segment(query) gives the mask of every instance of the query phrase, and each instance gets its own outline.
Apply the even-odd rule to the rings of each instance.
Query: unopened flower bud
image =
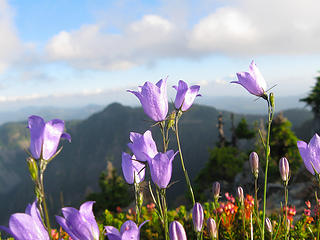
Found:
[[[283,182],[287,183],[289,179],[289,165],[288,160],[284,157],[283,156],[280,160],[279,165],[279,169],[281,177],[283,181]]]
[[[169,128],[174,127],[175,122],[175,118],[176,112],[175,111],[173,112],[169,115],[167,125],[167,129],[171,129]]]
[[[239,200],[241,203],[242,205],[244,201],[244,196],[243,189],[240,185],[237,189],[237,192]]]
[[[216,182],[213,183],[213,189],[212,187],[214,198],[215,199],[217,200],[219,198],[220,192],[220,183],[216,181]]]
[[[269,95],[269,98],[271,106],[274,110],[275,107],[274,94],[272,91]]]
[[[256,179],[257,177],[258,179],[259,167],[259,158],[257,153],[255,152],[253,152],[250,154],[249,161],[252,173]]]
[[[170,240],[187,240],[186,232],[185,231],[183,227],[180,222],[176,221],[172,221],[169,227],[169,230]]]
[[[36,160],[31,157],[28,157],[27,160],[27,162],[31,178],[34,182],[36,182],[38,178],[38,168]]]
[[[272,224],[269,218],[267,217],[266,217],[265,221],[267,232],[268,230],[271,234],[272,232]]]
[[[195,203],[194,207],[193,208],[192,218],[193,220],[194,228],[196,232],[201,232],[203,223],[204,215],[203,209],[200,203]]]
[[[209,233],[211,238],[216,238],[217,236],[217,228],[215,220],[213,218],[209,218],[207,221],[207,225],[208,231]]]

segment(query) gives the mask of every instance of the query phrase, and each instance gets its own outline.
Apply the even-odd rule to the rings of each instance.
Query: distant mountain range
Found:
[[[41,107],[37,107],[31,106],[22,108],[18,110],[10,111],[0,111],[0,124],[8,122],[19,122],[24,121],[31,115],[37,115],[41,116],[45,119],[49,119],[58,118],[66,120],[71,120],[75,119],[80,120],[84,119],[88,117],[94,113],[102,110],[105,107],[101,105],[92,104],[87,106],[79,107],[55,107],[51,106]]]
[[[67,121],[66,128],[72,137],[72,143],[63,142],[64,148],[59,156],[49,164],[45,177],[45,185],[49,200],[51,215],[58,214],[61,207],[61,200],[66,205],[78,207],[88,193],[99,190],[98,185],[99,174],[106,168],[107,161],[111,161],[121,175],[121,151],[129,151],[126,145],[129,141],[129,135],[130,131],[142,133],[150,128],[152,124],[140,107],[133,108],[114,103],[99,112],[93,114],[84,120],[74,121]],[[27,167],[25,162],[26,154],[23,149],[29,146],[29,134],[26,128],[26,121],[17,123],[7,123],[0,126],[0,224],[6,224],[10,215],[15,212],[23,212],[27,203],[33,201],[33,186],[28,174]],[[218,135],[216,126],[218,114],[222,111],[226,136],[230,137],[231,122],[230,117],[231,112],[218,110],[212,107],[195,105],[181,119],[180,124],[181,142],[186,166],[192,179],[194,178],[205,164],[209,156],[208,149],[215,147]],[[173,161],[173,181],[179,180],[174,186],[168,190],[168,196],[171,203],[178,196],[184,194],[184,179],[178,157]],[[304,109],[293,109],[282,112],[292,123],[294,129],[312,118],[312,113]],[[247,115],[235,114],[236,124],[243,116],[250,123],[265,117],[261,115]],[[158,128],[153,126],[152,130],[155,140],[161,140]],[[170,149],[177,149],[175,141],[172,135]],[[48,113],[49,119],[54,117]]]

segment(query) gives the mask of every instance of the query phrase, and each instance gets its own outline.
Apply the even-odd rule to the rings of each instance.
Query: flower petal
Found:
[[[45,240],[49,240],[49,236],[48,233],[44,234],[41,233],[39,234],[38,230],[35,225],[35,223],[30,215],[22,213],[16,213],[11,216],[9,222],[9,227],[12,232],[16,237],[16,239],[20,240],[41,239]]]
[[[136,224],[131,220],[127,220],[127,221],[123,223],[120,230],[121,236],[125,233],[124,232],[128,231],[129,230],[133,230],[138,232],[138,228]]]
[[[77,237],[77,235],[76,237],[73,233],[69,228],[69,226],[68,226],[65,218],[59,216],[55,216],[56,218],[57,223],[64,229],[64,231],[68,233],[68,234],[72,239],[73,240],[82,240]]]
[[[142,135],[138,133],[131,132],[130,134],[130,138],[132,142],[128,144],[128,146],[134,154],[135,155],[137,160],[142,161],[147,161],[147,159],[146,155],[152,158],[153,157],[158,153],[156,145],[152,137],[152,134],[150,130],[148,130]]]
[[[133,154],[132,158],[129,154],[123,152],[122,155],[122,169],[124,177],[127,183],[132,184],[134,183],[134,177],[136,181],[136,183],[139,183],[144,180],[145,174],[145,169],[142,169],[146,166],[138,161],[132,160],[136,158],[135,157]]]
[[[104,227],[106,232],[105,231],[105,235],[107,235],[109,240],[121,240],[121,236],[119,230],[112,226],[106,226]]]
[[[35,159],[39,159],[41,154],[42,147],[43,141],[43,135],[45,126],[45,122],[44,121],[41,117],[33,115],[28,118],[28,127],[30,131],[30,148],[29,148],[32,155]]]
[[[64,130],[64,121],[63,121],[59,119],[53,119],[45,124],[45,126],[43,136],[43,158],[46,160],[50,159],[56,152],[58,147],[61,136]]]
[[[96,202],[94,201],[87,201],[80,206],[80,210],[79,211],[82,216],[87,220],[91,227],[92,235],[94,238],[95,239],[99,239],[99,228],[92,210],[93,204]]]
[[[314,175],[314,171],[311,163],[311,159],[309,155],[308,146],[304,141],[297,141],[297,145],[301,156],[304,162],[305,166],[310,173]]]

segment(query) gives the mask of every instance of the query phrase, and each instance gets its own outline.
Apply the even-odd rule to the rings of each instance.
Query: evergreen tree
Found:
[[[311,107],[312,111],[314,114],[314,122],[312,132],[309,134],[313,135],[316,131],[317,132],[319,133],[320,127],[320,77],[319,75],[316,79],[316,83],[307,97],[305,98],[300,99],[300,101],[304,102],[309,106]]]
[[[125,207],[129,205],[133,200],[133,194],[129,190],[129,186],[122,177],[117,174],[116,170],[113,166],[111,162],[108,162],[107,169],[100,174],[99,180],[99,184],[101,191],[100,193],[92,193],[87,196],[87,200],[91,200],[96,201],[94,207],[94,211],[99,214],[103,212],[106,208],[111,211],[115,211],[117,207]]]
[[[270,150],[271,148],[268,175],[270,181],[275,181],[280,179],[279,170],[279,161],[281,157],[285,157],[289,160],[291,175],[295,175],[301,165],[302,161],[296,144],[298,139],[294,133],[291,129],[291,123],[288,119],[284,117],[282,113],[279,113],[274,119],[272,123],[270,141]],[[264,149],[260,140],[259,140],[256,145],[258,153],[261,159],[265,159]],[[265,161],[260,161],[263,170],[264,168]],[[262,128],[262,135],[266,134]]]

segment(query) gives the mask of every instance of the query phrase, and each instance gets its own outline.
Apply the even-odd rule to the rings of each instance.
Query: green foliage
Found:
[[[94,211],[99,214],[103,212],[105,209],[109,209],[115,211],[117,207],[124,207],[128,206],[133,199],[132,191],[129,191],[129,186],[122,177],[118,175],[116,171],[112,166],[112,165],[109,161],[107,170],[103,171],[100,176],[99,180],[99,184],[101,191],[100,193],[92,193],[87,196],[87,200],[91,200],[96,201],[94,207]]]
[[[316,79],[317,81],[315,85],[312,89],[308,96],[305,98],[299,100],[302,101],[306,103],[306,104],[310,106],[315,115],[319,115],[320,113],[320,77],[317,77]]]
[[[251,139],[255,137],[255,131],[249,128],[249,126],[245,118],[242,118],[240,122],[238,124],[235,130],[235,135],[236,133],[237,138],[242,139]]]
[[[247,154],[234,147],[229,146],[227,147],[223,147],[219,148],[217,147],[210,151],[210,156],[208,161],[205,166],[200,172],[195,181],[195,187],[196,195],[200,197],[200,199],[205,199],[205,196],[203,194],[204,190],[208,188],[213,182],[222,179],[228,181],[233,181],[234,176],[238,173],[242,171],[244,161],[247,161]]]

